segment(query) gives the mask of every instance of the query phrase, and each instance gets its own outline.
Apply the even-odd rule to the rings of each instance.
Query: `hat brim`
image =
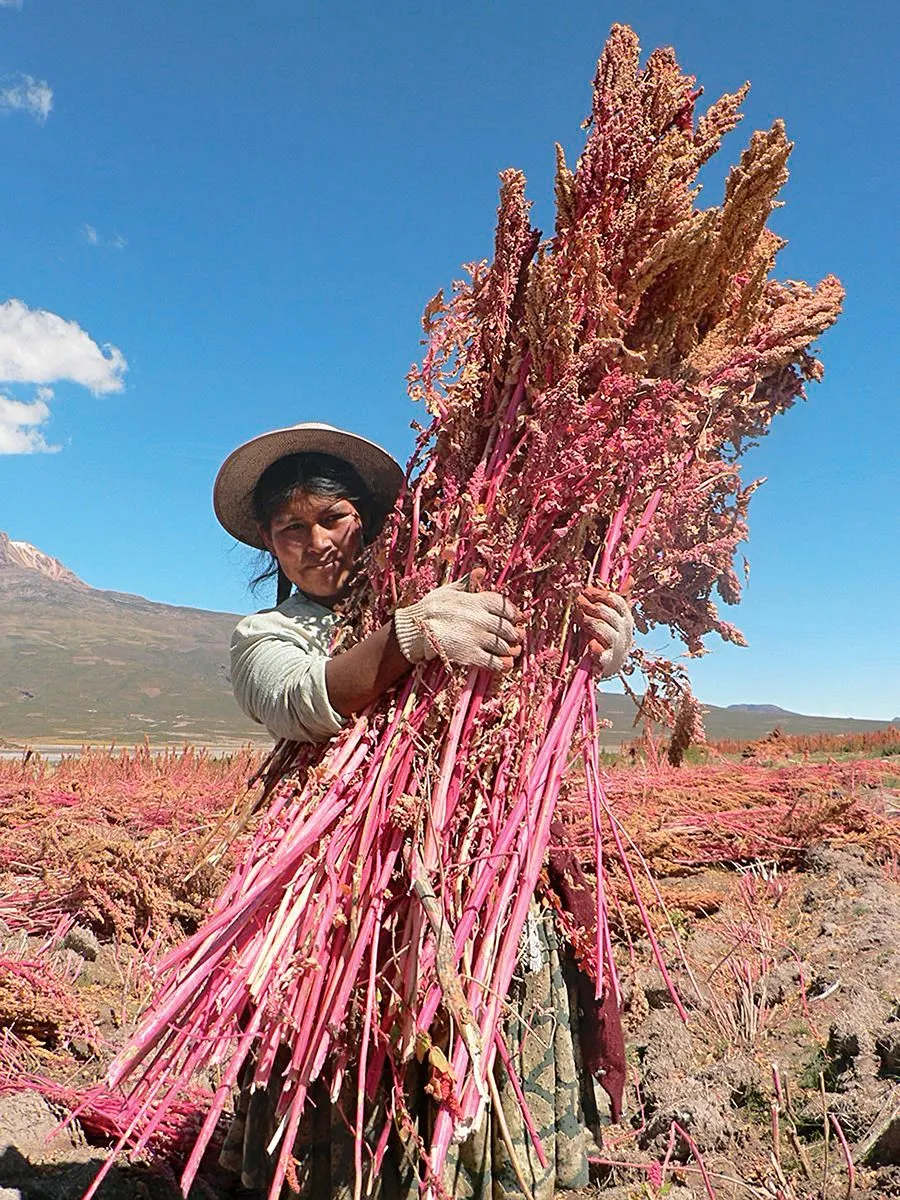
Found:
[[[253,508],[253,492],[262,473],[272,464],[286,455],[303,452],[325,453],[345,461],[355,469],[372,494],[375,510],[371,537],[379,532],[392,509],[404,480],[404,472],[395,459],[375,443],[359,436],[324,424],[308,423],[263,433],[241,445],[230,454],[218,472],[213,491],[214,512],[222,526],[239,541],[257,548],[264,549]]]

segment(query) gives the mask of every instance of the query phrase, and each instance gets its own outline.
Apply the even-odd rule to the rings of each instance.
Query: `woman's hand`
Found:
[[[477,569],[469,577],[435,589],[414,604],[397,610],[394,615],[394,630],[402,653],[411,664],[440,657],[458,665],[479,667],[494,671],[508,670],[521,652],[523,639],[522,616],[514,606],[499,593],[466,590],[473,584],[477,587],[483,576],[483,569]]]
[[[578,597],[576,601],[580,626],[589,638],[588,648],[594,655],[599,679],[607,679],[621,672],[631,646],[633,635],[633,619],[630,608],[625,598],[605,587],[587,587]]]
[[[441,656],[449,662],[497,671],[510,668],[521,651],[523,639],[522,617],[511,603],[495,592],[466,591],[466,587],[479,587],[485,571],[479,567],[466,579],[433,590],[415,604],[397,610],[392,620],[351,648],[330,658],[324,668],[328,697],[334,709],[344,717],[360,711],[384,693],[409,671],[411,664]]]

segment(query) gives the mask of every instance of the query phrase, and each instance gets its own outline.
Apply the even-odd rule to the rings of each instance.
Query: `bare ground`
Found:
[[[646,940],[637,940],[622,952],[621,969],[631,1072],[624,1123],[606,1128],[595,1188],[587,1192],[612,1200],[643,1197],[744,1196],[807,1200],[858,1194],[887,1199],[900,1191],[900,880],[856,849],[822,848],[812,850],[799,870],[783,872],[759,864],[753,871],[710,869],[665,882],[664,893],[672,925],[664,947],[665,961],[687,1009],[687,1023],[680,1018]],[[59,1130],[64,1111],[31,1091],[0,1095],[0,1200],[78,1200],[105,1157],[108,1143],[91,1143],[77,1121]],[[103,1036],[100,1052],[76,1037],[64,1052],[44,1030],[23,1038],[34,1071],[73,1088],[94,1082],[127,1033],[147,992],[135,951],[113,943],[77,943],[60,952],[78,974],[72,992]],[[173,1175],[141,1163],[123,1163],[111,1172],[98,1194],[106,1200],[173,1200],[179,1193]],[[232,1181],[210,1167],[193,1196],[240,1196]]]

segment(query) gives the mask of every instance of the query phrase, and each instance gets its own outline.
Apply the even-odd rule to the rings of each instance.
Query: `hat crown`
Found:
[[[365,438],[322,422],[305,422],[258,435],[236,448],[226,459],[219,471],[213,489],[214,512],[225,529],[240,541],[260,549],[265,548],[257,524],[253,507],[253,492],[262,473],[276,461],[291,454],[314,452],[328,454],[347,462],[355,469],[371,492],[377,513],[376,532],[380,529],[394,504],[404,479],[404,472],[397,461],[381,447]]]

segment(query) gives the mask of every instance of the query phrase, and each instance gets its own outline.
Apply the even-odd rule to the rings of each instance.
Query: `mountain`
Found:
[[[704,705],[704,724],[707,736],[711,741],[724,738],[750,741],[762,739],[776,727],[786,734],[822,733],[829,734],[859,733],[886,728],[892,722],[847,718],[833,718],[795,713],[773,704],[735,704],[724,707]],[[605,747],[614,747],[635,736],[637,732],[633,727],[635,708],[633,702],[626,696],[601,691],[599,698],[599,714],[611,722],[610,728],[601,732],[601,739]]]
[[[61,563],[33,547],[0,533],[0,739],[8,743],[107,741],[130,743],[147,737],[154,741],[191,741],[216,744],[252,740],[269,743],[265,732],[248,721],[237,707],[229,685],[229,638],[239,616],[155,603],[137,596],[91,588]]]
[[[28,543],[12,540],[0,530],[0,567],[17,567],[36,571],[47,579],[70,584],[83,589],[87,587],[78,577],[58,560],[44,553]]]
[[[775,705],[732,705],[727,707],[705,706],[705,728],[709,739],[759,740],[777,728],[784,734],[798,734],[819,733],[835,735],[861,733],[883,729],[900,722],[882,721],[855,718],[831,717],[795,713]]]
[[[727,712],[759,713],[774,716],[787,715],[792,715],[786,710],[777,705],[771,704],[732,704],[725,707]]]
[[[228,646],[238,615],[155,603],[137,596],[91,588],[55,558],[0,532],[0,746],[26,743],[133,742],[147,737],[154,743],[187,741],[218,746],[250,741],[269,746],[268,735],[242,715],[230,691]],[[709,738],[759,739],[777,726],[785,733],[818,732],[845,733],[884,728],[888,722],[806,716],[766,704],[735,704],[725,708],[707,707],[706,726]],[[626,695],[602,692],[599,714],[611,723],[602,735],[605,746],[615,746],[634,737],[634,705]]]

